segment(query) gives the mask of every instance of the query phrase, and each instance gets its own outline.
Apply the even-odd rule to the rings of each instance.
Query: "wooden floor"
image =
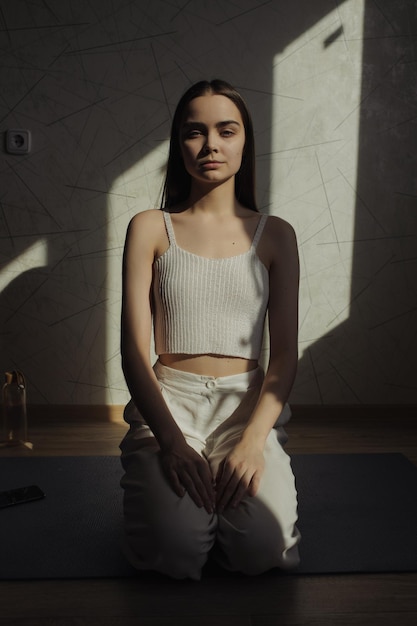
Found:
[[[332,626],[342,625],[395,626],[415,626],[417,622],[417,573],[393,574],[318,576],[283,576],[273,573],[255,578],[210,574],[199,583],[171,581],[161,577],[145,575],[135,579],[24,581],[4,581],[0,583],[0,626],[160,626],[164,625],[199,626],[268,626],[303,625]],[[390,409],[372,410],[338,410],[304,411],[300,408],[294,410],[294,418],[287,430],[290,436],[288,453],[402,452],[417,465],[417,448],[416,417],[411,410]],[[117,455],[119,442],[126,428],[120,421],[90,420],[75,414],[56,415],[49,412],[43,416],[36,416],[36,425],[32,424],[29,437],[34,444],[33,452],[23,449],[1,449],[0,456],[29,455]]]

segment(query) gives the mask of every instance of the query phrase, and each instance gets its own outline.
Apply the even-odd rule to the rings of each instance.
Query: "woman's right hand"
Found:
[[[208,462],[190,446],[185,442],[174,446],[168,450],[161,449],[160,455],[163,470],[173,490],[179,497],[183,497],[186,491],[199,508],[204,507],[209,514],[214,511],[215,503],[214,480]]]

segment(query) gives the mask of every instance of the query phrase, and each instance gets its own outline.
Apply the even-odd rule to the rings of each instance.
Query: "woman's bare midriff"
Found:
[[[238,374],[250,371],[258,367],[258,361],[235,357],[205,354],[201,355],[173,354],[161,354],[159,358],[160,363],[171,368],[204,376],[220,377]]]

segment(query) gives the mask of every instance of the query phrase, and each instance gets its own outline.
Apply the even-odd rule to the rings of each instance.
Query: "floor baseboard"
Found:
[[[292,404],[291,409],[295,420],[303,420],[317,419],[326,420],[351,420],[363,418],[380,420],[401,419],[412,419],[417,421],[417,405],[341,405],[310,405]],[[123,422],[123,415],[124,405],[28,405],[28,420],[37,422],[42,421],[74,421],[103,422],[114,422],[119,423]]]

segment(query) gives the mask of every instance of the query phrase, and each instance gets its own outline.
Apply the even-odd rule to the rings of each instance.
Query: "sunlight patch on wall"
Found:
[[[48,244],[46,239],[39,239],[32,245],[26,249],[20,255],[13,259],[1,269],[0,276],[0,292],[4,291],[8,285],[17,279],[22,274],[36,268],[45,267],[48,265]]]
[[[364,0],[352,0],[341,4],[274,58],[274,94],[288,94],[287,98],[277,98],[273,113],[271,171],[270,212],[287,220],[295,227],[299,245],[301,269],[300,298],[300,345],[301,351],[329,332],[349,316],[355,211],[357,200],[356,190],[361,91]]]
[[[108,272],[107,277],[108,307],[106,319],[106,333],[107,343],[106,350],[108,357],[106,370],[108,379],[111,383],[106,390],[107,396],[106,402],[110,404],[124,404],[129,397],[121,368],[120,351],[120,317],[122,265],[122,259],[125,235],[130,219],[138,212],[159,207],[169,143],[168,140],[159,143],[158,147],[151,150],[141,159],[115,180],[108,195]]]

